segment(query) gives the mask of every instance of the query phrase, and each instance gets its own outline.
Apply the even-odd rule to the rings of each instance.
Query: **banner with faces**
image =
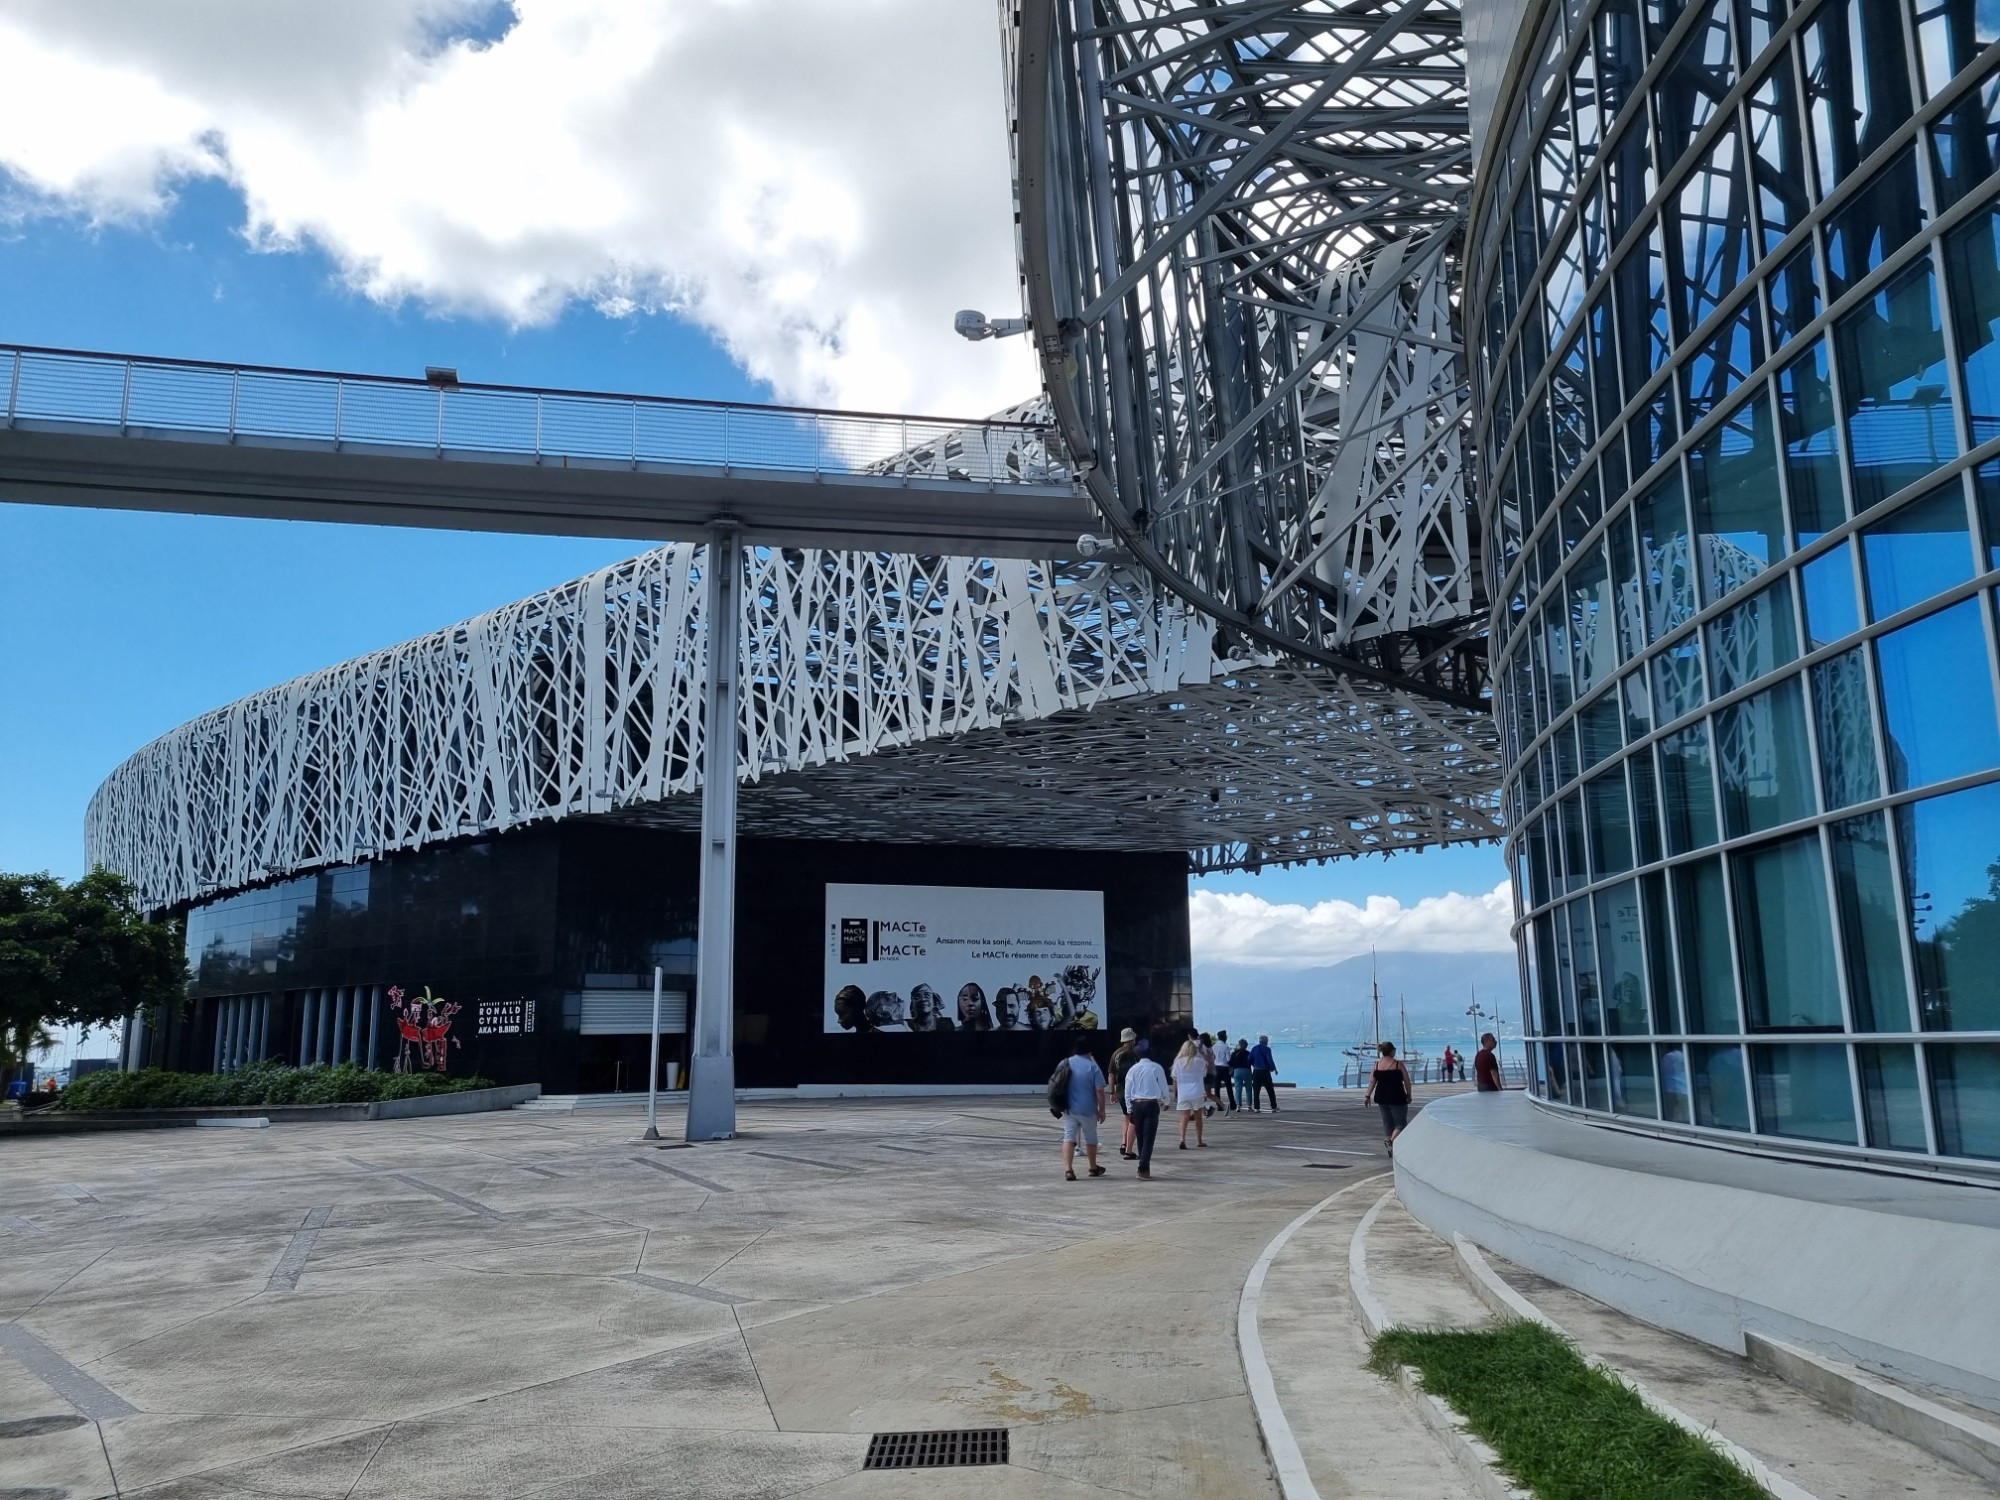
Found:
[[[837,884],[826,886],[825,1032],[981,1032],[1104,1029],[1104,924],[1102,891]]]

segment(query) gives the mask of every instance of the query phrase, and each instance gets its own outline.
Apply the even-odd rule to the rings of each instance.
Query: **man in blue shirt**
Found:
[[[1089,1176],[1105,1175],[1106,1169],[1098,1165],[1098,1126],[1105,1120],[1107,1080],[1091,1053],[1088,1035],[1078,1033],[1073,1042],[1073,1052],[1070,1058],[1067,1109],[1063,1117],[1062,1156],[1066,1180],[1075,1181],[1074,1152],[1079,1140],[1085,1145]]]
[[[1277,1071],[1274,1056],[1269,1045],[1268,1036],[1260,1034],[1257,1044],[1250,1049],[1252,1072],[1251,1105],[1253,1110],[1257,1110],[1260,1094],[1269,1096],[1271,1112],[1278,1112],[1272,1075]]]

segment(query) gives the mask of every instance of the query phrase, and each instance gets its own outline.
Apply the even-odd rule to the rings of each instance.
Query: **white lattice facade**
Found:
[[[741,734],[744,833],[754,835],[1189,852],[1195,868],[1223,868],[1493,836],[1494,728],[1485,717],[1271,663],[1212,659],[1210,625],[1136,573],[1103,565],[755,549],[745,552]],[[691,828],[699,822],[704,548],[669,545],[449,629],[272,688],[190,722],[140,751],[105,781],[87,813],[88,857],[133,877],[151,906],[172,907],[288,874],[556,818],[587,816]]]

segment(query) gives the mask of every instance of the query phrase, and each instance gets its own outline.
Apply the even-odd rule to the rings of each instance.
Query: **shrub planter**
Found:
[[[30,1114],[0,1115],[0,1137],[61,1134],[107,1130],[193,1127],[198,1119],[265,1117],[275,1124],[397,1119],[503,1110],[539,1097],[540,1084],[524,1084],[400,1099],[315,1105],[258,1105],[88,1111],[40,1110]]]

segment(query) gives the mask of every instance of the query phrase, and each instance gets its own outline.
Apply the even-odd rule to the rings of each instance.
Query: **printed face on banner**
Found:
[[[834,1032],[967,1032],[1096,1029],[1104,1027],[1104,923],[1101,891],[827,884],[824,1030]]]

